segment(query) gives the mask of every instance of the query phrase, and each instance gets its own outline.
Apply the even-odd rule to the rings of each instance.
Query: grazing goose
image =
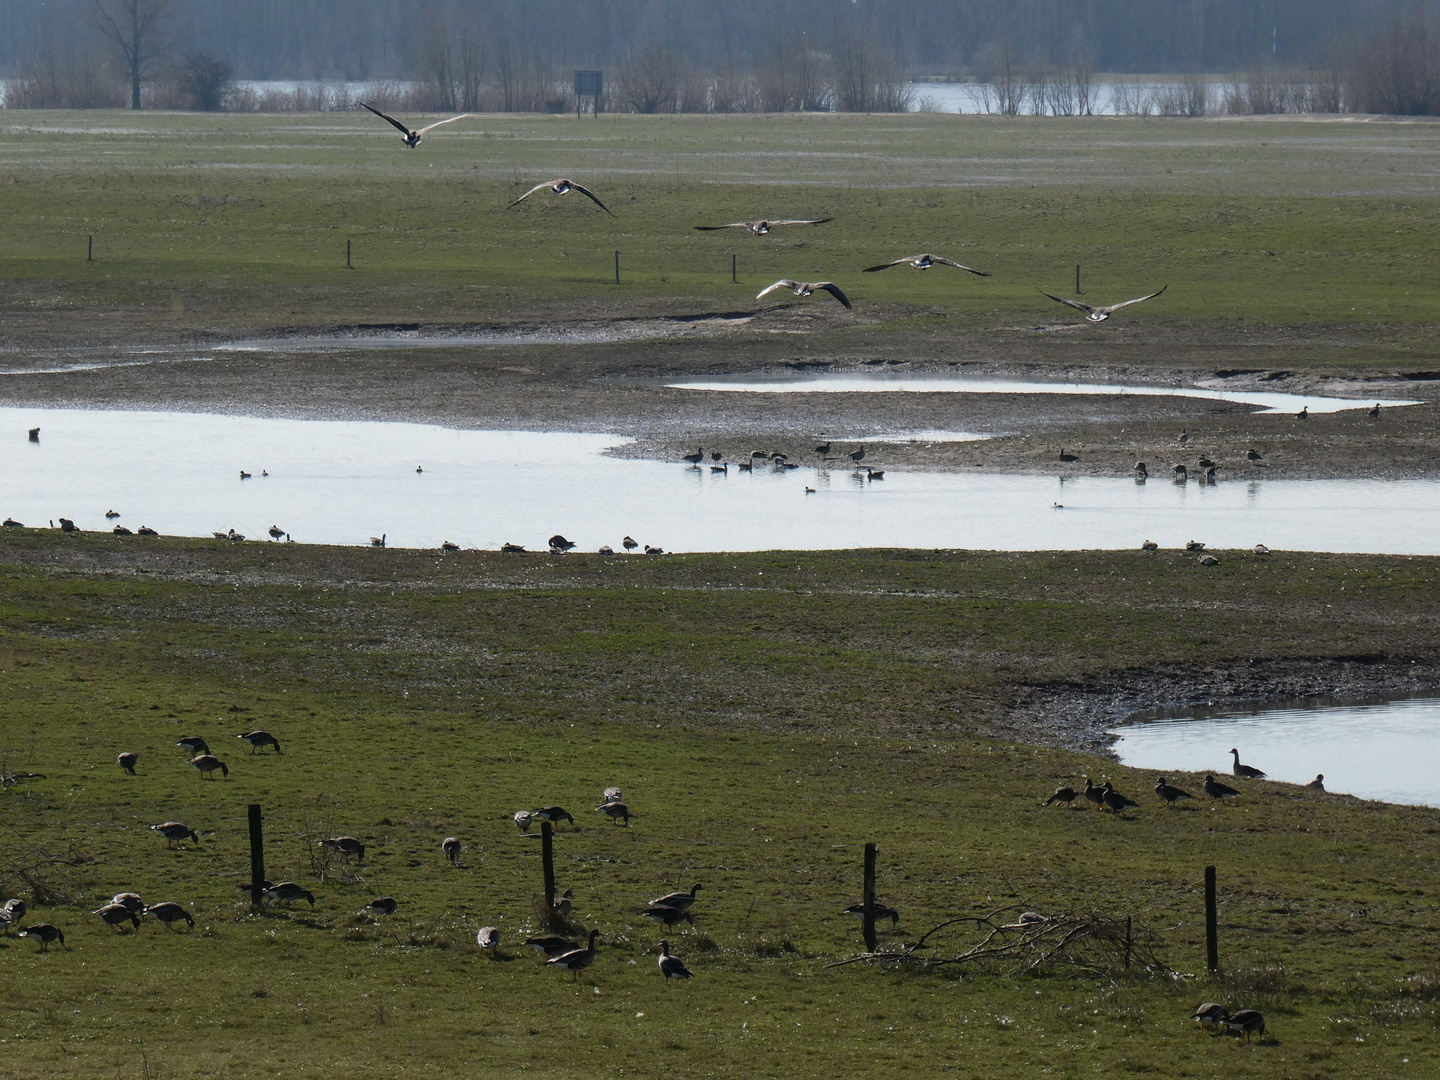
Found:
[[[1258,555],[1266,555],[1270,554],[1270,549],[1264,543],[1257,543],[1253,549],[1254,553]]]
[[[572,549],[576,546],[575,542],[570,541],[560,534],[555,534],[549,539],[548,544],[549,548],[552,553],[565,553]]]
[[[115,525],[112,530],[112,534],[118,536],[127,536],[134,535],[133,531],[122,525]]]
[[[535,949],[548,957],[557,957],[575,951],[578,947],[578,943],[561,935],[551,934],[526,939],[525,944]]]
[[[378,538],[374,537],[370,537],[370,545],[373,547],[385,548],[388,534],[382,533],[382,536]]]
[[[1204,554],[1198,560],[1201,565],[1208,567],[1219,565],[1220,560],[1216,556],[1209,554]]]
[[[264,895],[280,902],[290,903],[302,899],[306,899],[313,908],[316,901],[313,893],[297,883],[292,881],[285,881],[266,889]]]
[[[592,965],[596,956],[596,940],[600,934],[599,929],[591,929],[588,946],[583,949],[575,949],[553,956],[547,960],[547,965],[561,967],[574,973],[576,980],[580,979],[584,969]]]
[[[133,892],[122,892],[114,895],[108,903],[122,905],[132,912],[143,913],[145,906],[141,897]]]
[[[173,923],[184,920],[190,928],[194,927],[195,921],[181,904],[167,901],[148,906],[142,911],[144,915],[156,918],[165,924],[168,931]]]
[[[36,427],[28,430],[28,441],[38,443],[39,441],[40,427]]]
[[[703,448],[697,447],[697,451],[693,454],[687,454],[682,456],[682,460],[687,462],[693,466],[698,466],[704,459]]]
[[[1106,306],[1096,306],[1080,301],[1072,300],[1041,291],[1045,295],[1051,299],[1086,313],[1087,322],[1098,323],[1106,320],[1115,312],[1123,308],[1161,295],[1168,288],[1168,284],[1157,292],[1134,299]]]
[[[1197,464],[1201,469],[1205,469],[1207,470],[1216,467],[1216,462],[1215,462],[1207,457],[1203,457],[1198,460]]]
[[[1052,795],[1043,805],[1047,806],[1057,803],[1062,803],[1069,807],[1078,794],[1073,788],[1066,786],[1062,786],[1057,788]]]
[[[641,545],[630,536],[627,535],[622,539],[622,546],[627,552],[631,552]]]
[[[51,943],[58,940],[64,946],[65,940],[63,932],[53,924],[45,923],[35,923],[18,931],[18,936],[34,938],[40,942],[42,952],[48,952],[48,948]]]
[[[163,823],[150,826],[151,830],[160,832],[167,840],[167,847],[171,847],[177,842],[188,839],[198,845],[200,843],[198,833],[182,822],[174,821],[168,821]]]
[[[501,545],[501,553],[526,553],[526,548],[523,546],[507,542]]]
[[[1156,794],[1170,806],[1173,807],[1179,799],[1194,799],[1193,795],[1169,783],[1166,777],[1162,776],[1157,778],[1155,788]]]
[[[1038,927],[1049,921],[1048,917],[1034,911],[1022,911],[1013,923],[1004,925],[1002,929],[1009,929],[1030,930]]]
[[[195,736],[189,736],[178,741],[177,745],[182,746],[193,755],[209,753],[210,749],[206,741],[203,737]]]
[[[1325,792],[1323,774],[1317,774],[1316,778],[1307,784],[1306,787],[1317,791]]]
[[[602,797],[604,802],[611,802],[622,801],[623,795],[622,790],[615,786],[609,786],[603,790]]]
[[[1125,809],[1140,805],[1115,791],[1108,780],[1103,789],[1103,799],[1104,805],[1117,815],[1123,815]]]
[[[477,946],[489,952],[492,957],[496,955],[500,939],[500,930],[494,926],[484,926],[477,931],[476,940]]]
[[[1193,1015],[1194,1019],[1204,1027],[1218,1029],[1224,1025],[1229,1015],[1226,1009],[1217,1003],[1207,1002],[1198,1006]]]
[[[662,555],[665,553],[663,548],[646,544],[644,547],[644,553],[647,555]]]
[[[1232,748],[1231,752],[1234,760],[1233,771],[1234,776],[1251,779],[1266,779],[1266,773],[1256,768],[1241,763],[1238,756],[1238,748]]]
[[[93,914],[97,915],[108,925],[115,929],[119,929],[121,924],[127,921],[132,922],[134,930],[138,930],[140,925],[139,917],[129,908],[124,905],[116,903],[109,903],[94,911]]]
[[[513,816],[513,820],[516,826],[524,833],[528,833],[534,816],[530,811],[524,810],[515,812]]]
[[[458,861],[463,849],[462,842],[456,837],[448,837],[443,840],[441,845],[442,851],[452,866],[458,865]]]
[[[821,219],[771,219],[755,221],[746,221],[730,223],[718,226],[699,226],[693,227],[698,231],[714,231],[735,228],[742,228],[757,236],[768,234],[773,229],[787,226],[808,225],[817,225],[830,222],[834,218],[829,217]]]
[[[1149,551],[1153,551],[1158,550],[1159,544],[1148,539],[1142,543],[1142,550]]]
[[[1260,1012],[1250,1009],[1243,1009],[1229,1015],[1224,1022],[1230,1030],[1243,1035],[1247,1044],[1252,1034],[1264,1034],[1266,1029],[1265,1019]]]
[[[624,801],[613,800],[605,802],[594,810],[604,813],[612,820],[612,824],[618,825],[622,818],[627,827],[629,823],[630,813]]]
[[[272,525],[267,531],[268,534],[272,539],[277,541],[286,535],[286,531],[281,529],[276,525]]]
[[[270,889],[275,887],[275,883],[265,878],[260,885],[261,897]],[[251,882],[246,882],[238,886],[239,890],[254,897],[254,891]]]
[[[355,857],[358,863],[363,863],[367,846],[361,841],[351,836],[340,836],[321,839],[316,844],[339,855],[344,859]]]
[[[3,906],[0,906],[0,912],[4,912],[12,919],[21,919],[26,913],[28,908],[25,902],[19,898],[12,898],[7,900]]]
[[[200,771],[203,780],[207,776],[213,780],[213,772],[217,770],[221,771],[223,776],[228,777],[228,768],[225,763],[212,754],[202,754],[191,759],[190,763]]]
[[[123,752],[117,755],[117,762],[124,771],[131,775],[136,775],[135,767],[138,762],[138,754],[131,752]]]
[[[3,527],[24,527],[22,523],[12,518],[8,517],[3,521]]]
[[[874,914],[877,920],[884,918],[890,918],[893,926],[898,926],[899,915],[898,911],[882,903],[876,902],[874,906]],[[865,913],[864,903],[852,905],[842,910],[842,914],[848,914],[863,918]]]
[[[1062,462],[1075,462],[1079,460],[1078,454],[1068,454],[1063,447],[1059,450],[1058,459]]]
[[[445,539],[440,546],[442,551],[449,552],[459,551],[461,546]]]
[[[1104,802],[1103,798],[1104,788],[1093,785],[1089,777],[1085,777],[1085,787],[1082,793],[1086,799],[1094,804],[1099,808],[1103,808]]]
[[[702,883],[694,883],[689,893],[673,892],[650,901],[648,906],[653,907],[661,906],[683,911],[695,903],[698,893],[702,887]]]
[[[561,806],[551,806],[536,810],[533,815],[535,819],[557,825],[562,818],[566,820],[573,826],[574,822],[573,816]]]
[[[666,905],[651,905],[640,912],[644,916],[652,919],[668,927],[673,927],[682,921],[693,922],[691,912]]]
[[[419,144],[424,134],[438,127],[461,119],[471,114],[461,114],[444,119],[414,130],[410,129],[407,125],[370,105],[360,101],[361,106],[385,120],[401,131],[404,143],[408,148],[413,149]]]
[[[1205,794],[1212,802],[1219,801],[1223,803],[1230,798],[1239,798],[1241,792],[1217,781],[1213,775],[1207,775],[1203,785],[1203,790]]]
[[[781,279],[756,294],[756,300],[760,299],[772,292],[782,288],[791,290],[797,297],[808,297],[818,290],[822,290],[828,292],[846,308],[850,309],[852,304],[843,292],[834,283],[826,281],[822,282],[804,283],[789,279]]]
[[[899,258],[890,262],[867,268],[862,272],[872,273],[882,271],[897,265],[907,264],[918,270],[925,271],[936,265],[944,265],[960,269],[979,276],[990,276],[989,274],[942,257],[930,254],[919,254]]]
[[[269,732],[261,729],[257,729],[249,732],[237,735],[236,737],[248,742],[252,747],[252,754],[260,752],[267,746],[273,746],[277,754],[281,753],[279,741]]]
[[[1187,551],[1201,551],[1205,548],[1205,543],[1192,540],[1186,542],[1185,549]]]
[[[367,905],[367,909],[376,914],[382,914],[386,916],[393,916],[398,909],[398,901],[393,897],[388,895],[375,898]]]
[[[693,975],[679,958],[669,954],[669,946],[667,941],[662,940],[660,944],[660,951],[658,961],[659,970],[667,982],[671,979],[689,979]]]
[[[1204,475],[1204,480],[1206,483],[1213,484],[1217,482],[1218,470],[1219,466],[1211,466],[1206,469]]]
[[[614,216],[595,194],[586,188],[568,179],[558,179],[553,181],[540,183],[516,199],[507,209],[515,206],[537,192],[547,189],[552,193],[558,195],[563,195],[572,190],[577,191],[586,196],[609,215]]]

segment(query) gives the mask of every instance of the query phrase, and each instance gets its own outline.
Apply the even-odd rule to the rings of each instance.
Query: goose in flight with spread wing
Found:
[[[471,114],[460,114],[428,125],[418,129],[410,129],[407,125],[366,103],[360,102],[362,106],[371,112],[385,120],[401,131],[404,137],[403,141],[408,148],[414,149],[419,143],[423,135],[435,128],[465,117]]]
[[[736,222],[715,226],[695,226],[697,231],[715,231],[734,228],[741,228],[745,229],[755,236],[765,235],[776,228],[787,226],[804,225],[818,225],[832,221],[831,216],[820,219],[774,219]]]
[[[782,288],[792,290],[796,296],[807,297],[817,290],[823,290],[831,294],[847,309],[852,307],[851,303],[842,291],[832,282],[801,283],[791,279],[781,279],[758,293],[756,299],[760,299],[772,292]]]
[[[513,207],[537,192],[547,189],[557,195],[563,195],[572,190],[577,191],[589,198],[608,214],[614,216],[595,194],[586,188],[568,179],[561,179],[540,183],[522,195],[509,205]]]
[[[1047,293],[1041,290],[1042,294],[1056,301],[1085,312],[1087,321],[1097,323],[1106,320],[1115,312],[1124,307],[1139,303],[1158,296],[1167,290],[1168,285],[1156,292],[1134,299],[1111,305],[1103,306],[1096,306]]]
[[[943,265],[953,267],[981,276],[991,276],[986,273],[945,258],[931,254],[922,254],[906,256],[883,264],[867,268],[863,271],[869,273],[882,271],[897,265],[908,264],[918,270],[927,270],[935,265]]]

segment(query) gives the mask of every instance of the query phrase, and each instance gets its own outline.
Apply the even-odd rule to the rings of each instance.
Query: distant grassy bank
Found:
[[[45,900],[30,915],[63,926],[70,946],[39,957],[33,942],[0,937],[0,970],[10,994],[2,1046],[7,1076],[143,1075],[141,1053],[164,1076],[484,1075],[491,1072],[761,1075],[1087,1075],[1095,1071],[1231,1077],[1420,1075],[1435,1066],[1437,970],[1430,941],[1439,813],[1262,784],[1236,807],[1166,811],[1148,791],[1154,778],[1060,746],[1013,742],[1012,709],[1035,688],[1083,688],[1356,658],[1381,668],[1437,656],[1437,560],[1354,556],[1229,554],[1212,571],[1179,554],[778,553],[605,560],[131,540],[6,529],[0,539],[0,767],[46,774],[0,794],[0,890]],[[902,910],[901,941],[948,917],[1011,905],[1126,916],[1162,934],[1161,956],[1182,973],[1202,972],[1201,868],[1221,867],[1223,981],[1154,979],[1123,971],[910,975],[825,965],[860,950],[857,925],[838,910],[859,898],[861,844],[881,844],[880,897]],[[599,959],[578,989],[517,944],[534,922],[539,861],[509,814],[551,802],[565,804],[581,827],[557,840],[560,886],[574,888],[577,921],[602,930]],[[318,905],[248,917],[236,890],[245,873],[244,804],[265,805],[271,878],[293,877],[316,889]],[[117,934],[87,912],[115,890],[190,905],[196,932]],[[1197,1032],[1188,1012],[1204,998],[1264,1009],[1273,1041],[1254,1048]],[[1142,804],[1132,819],[1039,806],[1055,785],[1105,775]],[[703,881],[696,927],[662,931],[637,913],[645,897]],[[316,871],[314,838],[343,832],[367,842],[366,866]],[[229,780],[201,781],[174,740],[203,734],[231,767]],[[662,935],[697,973],[691,984],[666,988],[653,968]],[[202,831],[200,848],[175,852],[145,826],[176,817]],[[627,831],[589,810],[613,782],[638,816]],[[514,961],[490,961],[472,945],[477,926],[498,923]],[[277,734],[284,754],[253,757],[233,735],[257,726]],[[374,926],[353,914],[382,892],[402,901],[394,922]],[[438,843],[453,834],[468,845],[460,868],[446,866]],[[956,953],[975,939],[962,929],[940,939],[937,955]],[[113,764],[120,749],[142,755],[136,778]]]

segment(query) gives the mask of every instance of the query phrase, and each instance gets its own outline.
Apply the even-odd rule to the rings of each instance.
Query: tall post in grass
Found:
[[[87,262],[93,262],[93,234],[89,234],[87,245]]]
[[[261,804],[248,804],[248,814],[251,861],[251,884],[250,888],[252,907],[258,909],[262,906],[262,902],[265,879],[262,818]]]
[[[347,253],[346,257],[347,261],[347,269],[353,269],[351,258],[352,252],[352,239],[347,237]]]
[[[1081,294],[1081,264],[1076,264],[1075,271],[1075,294]]]
[[[1219,972],[1216,868],[1208,865],[1205,869],[1205,904],[1207,951],[1207,968],[1213,974]]]
[[[621,252],[618,250],[614,250],[614,284],[620,285],[620,258]]]
[[[737,255],[732,252],[732,284],[738,284],[737,267]]]
[[[875,890],[877,844],[867,843],[864,850],[863,921],[863,932],[867,950],[873,954],[878,948],[878,941],[875,926],[875,907],[876,903]]]
[[[553,909],[555,897],[555,881],[553,855],[553,830],[550,822],[546,821],[541,823],[542,862],[544,882],[544,892],[547,911]]]

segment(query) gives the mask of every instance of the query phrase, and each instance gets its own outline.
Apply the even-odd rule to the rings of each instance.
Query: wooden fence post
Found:
[[[1215,866],[1206,866],[1205,871],[1205,903],[1207,954],[1207,968],[1213,974],[1219,972],[1217,899],[1216,872]]]
[[[555,881],[553,857],[553,830],[550,822],[546,821],[541,823],[542,861],[544,881],[544,893],[548,910],[553,909],[555,897]]]
[[[736,254],[732,253],[732,283],[738,284],[737,267],[738,263],[738,259]]]
[[[620,258],[621,252],[618,250],[614,250],[614,262],[615,282],[616,286],[621,284],[620,277]]]
[[[875,926],[875,889],[877,845],[873,843],[866,843],[864,854],[863,931],[867,950],[872,953],[878,950],[878,941]]]
[[[262,825],[263,819],[260,804],[249,804],[248,811],[251,863],[251,884],[250,888],[252,907],[258,910],[262,906],[265,875],[263,848],[263,832]]]
[[[352,250],[352,239],[347,237],[347,269],[353,269],[351,258]]]
[[[93,262],[93,234],[89,234],[87,245],[87,262]]]

